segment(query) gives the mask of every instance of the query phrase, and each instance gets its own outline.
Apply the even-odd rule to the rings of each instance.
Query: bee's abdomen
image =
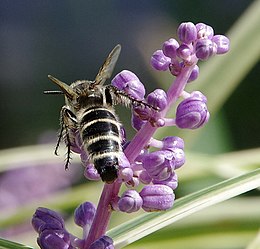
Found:
[[[91,160],[94,164],[103,181],[108,182],[113,182],[117,178],[118,164],[118,157],[121,150],[120,125],[115,115],[109,110],[103,107],[102,108],[92,107],[84,112],[81,119],[80,125],[82,140],[85,148],[89,155]]]

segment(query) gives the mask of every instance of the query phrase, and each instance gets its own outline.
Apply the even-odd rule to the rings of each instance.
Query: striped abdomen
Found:
[[[91,107],[86,110],[83,114],[80,122],[80,126],[82,138],[84,146],[90,157],[90,161],[94,163],[94,165],[101,177],[104,182],[110,183],[114,181],[117,177],[118,171],[118,158],[121,151],[121,144],[120,125],[114,113],[110,110],[104,107]]]

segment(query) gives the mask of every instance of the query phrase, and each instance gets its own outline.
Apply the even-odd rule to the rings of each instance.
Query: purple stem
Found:
[[[101,195],[93,222],[87,239],[85,243],[84,249],[88,249],[91,244],[97,239],[104,235],[107,229],[112,211],[110,204],[113,199],[117,197],[122,183],[116,182],[112,184],[105,184]],[[133,163],[135,159],[139,154],[142,149],[148,144],[151,138],[157,129],[157,127],[153,127],[148,121],[136,134],[129,145],[127,147],[124,152],[130,163]],[[171,107],[174,104],[181,94],[197,61],[191,66],[184,67],[179,77],[178,75],[175,80],[168,90],[167,92],[168,104],[166,108],[161,112],[160,111],[159,117],[163,118]]]

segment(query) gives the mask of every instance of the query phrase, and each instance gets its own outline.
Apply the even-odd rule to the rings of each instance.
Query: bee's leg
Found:
[[[136,99],[129,95],[125,92],[121,90],[120,90],[114,86],[110,85],[106,86],[105,92],[107,103],[110,103],[111,105],[120,104],[125,105],[123,106],[129,107],[131,104],[136,105],[147,107],[152,109],[156,111],[159,111],[159,108],[153,106],[141,100]]]
[[[70,162],[71,156],[71,151],[70,132],[69,134],[70,129],[76,129],[77,127],[77,121],[76,117],[70,109],[67,108],[69,107],[63,106],[61,110],[60,117],[60,121],[61,127],[60,132],[55,150],[55,154],[57,155],[57,151],[62,137],[64,139],[67,147],[67,155],[65,164],[65,168],[67,171]]]

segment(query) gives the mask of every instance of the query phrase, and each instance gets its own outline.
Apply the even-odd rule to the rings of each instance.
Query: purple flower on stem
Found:
[[[103,236],[97,240],[90,245],[89,249],[114,249],[113,242],[113,241],[110,237],[106,236]]]
[[[121,197],[118,202],[118,206],[120,211],[130,213],[138,211],[142,206],[143,202],[142,198],[140,196],[136,190],[131,189],[126,191],[125,191]]]
[[[229,40],[226,36],[222,35],[216,35],[212,37],[212,41],[217,45],[217,54],[226,54],[224,53],[228,52],[229,48]]]
[[[195,52],[196,50],[196,57],[201,60],[207,60],[211,57],[215,55],[217,52],[217,47],[216,43],[209,39],[201,39],[196,42]]]
[[[64,229],[65,223],[64,225],[64,221],[60,214],[52,210],[46,208],[40,207],[39,207],[34,214],[32,220],[32,224],[35,230],[39,233],[46,229],[51,228],[60,229]]]
[[[197,32],[197,38],[200,39],[206,38],[211,39],[213,37],[214,33],[214,31],[212,27],[203,23],[198,23],[194,26],[196,26]]]
[[[192,129],[196,129],[202,126],[206,123],[208,122],[210,114],[209,113],[205,102],[199,98],[195,97],[190,97],[184,100],[178,105],[176,113],[176,123],[177,127],[182,128]]]
[[[155,184],[165,185],[169,187],[173,190],[175,190],[178,186],[178,178],[176,173],[173,173],[169,178],[162,181],[157,180],[153,180],[153,184],[154,184],[157,185]]]
[[[111,84],[121,90],[122,90],[131,96],[137,99],[141,100],[143,99],[145,94],[145,90],[144,86],[136,75],[130,71],[126,70],[123,70],[123,71],[119,73],[112,79]]]
[[[169,187],[165,185],[149,185],[144,187],[140,193],[139,193],[143,200],[143,204],[142,207],[146,212],[159,211],[166,210],[172,207],[174,200],[175,197],[172,189]]]
[[[70,249],[74,248],[70,245],[70,237],[69,233],[64,230],[60,229],[62,230],[44,230],[40,235],[37,241],[40,247],[46,249]]]
[[[170,58],[164,55],[163,51],[162,50],[158,50],[152,55],[151,60],[151,64],[155,70],[164,71],[168,70],[169,66],[171,62]]]
[[[176,126],[182,129],[196,129],[204,125],[209,120],[209,113],[206,105],[207,99],[203,94],[197,91],[189,93],[184,90],[188,82],[193,81],[199,76],[199,69],[197,65],[199,60],[206,60],[217,54],[225,54],[229,49],[229,41],[227,37],[220,35],[215,35],[213,28],[203,23],[194,24],[186,21],[179,26],[177,32],[180,42],[172,38],[164,42],[161,49],[157,50],[151,57],[151,64],[154,69],[161,71],[167,71],[172,75],[176,77],[166,93],[160,89],[155,90],[146,97],[147,104],[138,104],[145,99],[145,88],[137,76],[132,72],[125,70],[116,75],[112,80],[112,85],[137,100],[132,108],[132,126],[138,131],[131,141],[127,141],[123,131],[122,134],[122,155],[119,159],[118,179],[111,184],[105,184],[96,210],[91,203],[84,203],[75,210],[75,222],[83,228],[87,227],[82,239],[77,238],[65,230],[62,218],[51,211],[43,209],[37,210],[32,222],[35,229],[39,234],[39,244],[44,248],[54,248],[55,243],[62,248],[80,248],[85,249],[114,248],[112,239],[104,235],[107,229],[112,210],[119,210],[130,213],[139,210],[141,206],[146,212],[167,210],[172,207],[175,197],[173,190],[178,187],[178,179],[175,171],[185,163],[184,144],[183,139],[173,136],[169,136],[157,141],[153,136],[157,129],[164,126]],[[100,179],[98,173],[89,162],[87,154],[82,149],[82,143],[77,135],[77,131],[70,130],[74,152],[80,153],[82,161],[85,167],[85,174],[88,179],[95,180]],[[166,117],[167,113],[180,97],[184,98],[177,107],[176,117]],[[119,193],[122,183],[132,189],[126,190],[120,198]],[[141,183],[145,185],[139,193],[133,189]],[[150,152],[149,147],[154,147],[156,151]],[[160,109],[157,112],[150,106]]]
[[[88,236],[89,230],[93,221],[96,210],[95,206],[91,203],[89,202],[85,202],[77,207],[74,212],[74,220],[77,225],[83,228],[84,237]]]
[[[197,36],[197,30],[195,25],[191,22],[187,22],[179,25],[177,32],[179,38],[182,43],[188,44],[196,40]]]
[[[170,57],[168,58],[174,59],[176,58],[176,54],[178,47],[179,49],[179,43],[174,39],[173,38],[169,39],[170,40],[164,42],[163,45],[162,49],[165,56]]]

